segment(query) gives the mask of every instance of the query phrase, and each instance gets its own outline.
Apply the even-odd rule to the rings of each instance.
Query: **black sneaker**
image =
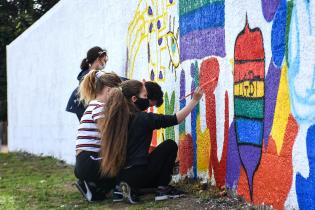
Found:
[[[179,173],[179,161],[178,161],[176,162],[175,162],[172,173],[172,175],[178,175]]]
[[[170,198],[171,199],[183,197],[186,194],[183,191],[179,190],[172,186],[165,186],[167,187],[159,188],[156,191],[155,201],[159,201],[166,200]]]
[[[85,181],[78,180],[75,184],[75,185],[84,198],[89,202],[92,202],[92,193],[87,184]]]
[[[83,196],[88,202],[98,201],[102,201],[105,200],[106,196],[104,191],[103,193],[102,190],[97,188],[97,187],[94,183],[78,180],[75,184],[75,185],[80,192]]]
[[[185,196],[186,193],[184,191],[177,189],[174,187],[169,185],[168,187],[169,189],[168,196],[170,199],[179,198]]]
[[[120,185],[120,189],[122,190],[123,198],[127,200],[129,203],[134,204],[138,203],[139,201],[138,196],[136,194],[130,187],[126,182],[121,182]]]
[[[120,186],[116,186],[113,192],[112,198],[113,196],[113,202],[119,202],[123,201],[124,197],[123,196],[122,189],[121,191]]]
[[[155,197],[155,201],[160,201],[169,199],[168,198],[168,193],[169,191],[167,187],[165,188],[158,188],[156,191]]]

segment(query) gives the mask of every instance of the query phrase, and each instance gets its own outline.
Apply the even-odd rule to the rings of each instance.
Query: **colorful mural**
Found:
[[[180,176],[208,179],[215,185],[233,190],[250,202],[269,205],[277,209],[314,209],[315,197],[314,177],[315,165],[314,144],[315,100],[315,0],[264,0],[258,1],[246,0],[242,1],[228,0],[204,0],[192,1],[186,0],[150,1],[140,0],[134,16],[128,28],[128,76],[135,79],[149,78],[160,83],[165,93],[165,104],[160,109],[150,110],[171,115],[185,106],[192,98],[180,99],[197,87],[215,78],[217,79],[205,87],[205,96],[183,123],[176,127],[158,131],[154,135],[151,145],[155,146],[165,139],[174,139],[179,146]]]

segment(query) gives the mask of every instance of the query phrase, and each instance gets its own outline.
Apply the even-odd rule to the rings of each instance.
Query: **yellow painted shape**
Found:
[[[283,68],[282,66],[280,81],[275,110],[273,123],[271,133],[271,135],[275,142],[278,155],[279,155],[281,150],[284,139],[284,136],[288,119],[290,112],[289,90],[288,84],[288,80],[287,76],[288,68],[286,63],[284,63]]]
[[[197,126],[196,130],[197,136],[197,166],[198,172],[207,172],[208,170],[209,163],[210,159],[210,146],[211,148],[210,141],[210,133],[208,128],[203,132],[201,131],[200,122],[200,116],[198,113],[197,120]]]
[[[249,81],[245,81],[234,85],[234,95],[237,96],[241,96],[253,98],[262,97],[264,96],[264,81],[255,81],[251,82]]]
[[[165,134],[165,129],[161,129],[157,130],[157,145],[161,143],[162,142],[163,142]],[[157,108],[156,113],[161,114],[165,114],[165,106],[163,103],[163,105]]]

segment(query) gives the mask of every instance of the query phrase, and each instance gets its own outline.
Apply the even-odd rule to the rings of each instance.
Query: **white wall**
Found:
[[[14,151],[20,150],[38,154],[51,155],[65,160],[69,163],[74,163],[75,140],[78,121],[75,115],[65,111],[66,104],[71,93],[78,84],[76,77],[80,70],[80,62],[85,56],[88,49],[93,46],[99,46],[107,48],[109,52],[109,61],[105,70],[112,70],[123,76],[125,70],[126,52],[126,34],[128,27],[128,14],[124,8],[128,8],[128,4],[118,4],[113,0],[92,0],[61,0],[59,3],[7,47],[8,109],[8,118],[9,126],[8,130],[9,150]]]

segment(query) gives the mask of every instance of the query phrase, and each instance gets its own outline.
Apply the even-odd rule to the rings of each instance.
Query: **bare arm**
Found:
[[[202,88],[198,87],[195,91],[192,99],[185,107],[176,113],[176,115],[178,123],[179,123],[183,122],[186,117],[190,114],[193,109],[198,103],[199,101],[202,97],[204,93],[204,90]]]

